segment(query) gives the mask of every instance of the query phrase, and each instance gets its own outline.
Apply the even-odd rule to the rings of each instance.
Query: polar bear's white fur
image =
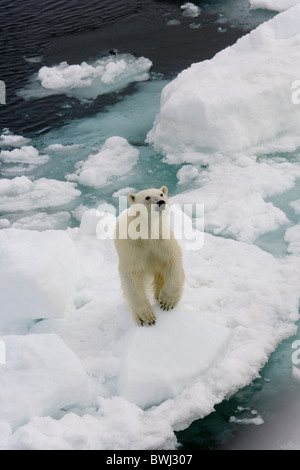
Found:
[[[180,300],[183,290],[184,274],[181,249],[169,225],[169,206],[167,197],[168,191],[167,186],[163,186],[159,189],[150,188],[135,194],[128,194],[130,208],[122,213],[117,221],[115,244],[119,258],[119,272],[123,291],[136,322],[141,325],[147,324],[152,326],[156,321],[156,317],[146,294],[147,282],[151,276],[155,298],[164,310],[172,309]]]

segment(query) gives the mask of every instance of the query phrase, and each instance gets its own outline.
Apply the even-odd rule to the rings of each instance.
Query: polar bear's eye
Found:
[[[163,197],[163,194],[160,194],[161,197]]]
[[[146,196],[148,197],[145,197],[146,200],[150,200],[150,196]]]

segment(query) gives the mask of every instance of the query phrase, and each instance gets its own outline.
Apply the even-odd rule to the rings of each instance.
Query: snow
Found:
[[[292,84],[298,77],[297,63],[300,59],[300,39],[299,30],[300,4],[263,24],[249,34],[239,39],[236,44],[218,53],[213,59],[194,64],[179,74],[176,79],[167,85],[162,92],[160,111],[153,128],[148,135],[148,142],[153,143],[158,151],[171,154],[178,154],[189,151],[201,151],[238,152],[257,147],[262,152],[278,150],[278,146],[288,137],[289,145],[293,149],[300,144],[298,131],[300,123],[300,108],[292,102]]]
[[[52,179],[41,178],[32,182],[27,176],[22,176],[11,179],[0,179],[0,211],[4,212],[25,211],[41,208],[54,207],[61,206],[68,203],[80,195],[80,191],[76,189],[74,183],[57,181]]]
[[[66,61],[51,67],[44,66],[39,70],[38,74],[19,94],[25,99],[35,98],[57,94],[64,94],[75,97],[81,101],[94,99],[98,96],[120,90],[132,82],[147,80],[149,77],[149,71],[152,66],[152,62],[149,59],[142,57],[137,58],[130,54],[118,54],[101,58],[89,63],[85,62],[78,64],[69,65]]]
[[[10,342],[7,342],[7,368],[13,371],[11,382],[5,382],[4,389],[13,388],[12,396],[18,393],[21,355],[25,342],[31,352],[28,373],[22,383],[22,403],[33,402],[18,419],[24,419],[24,426],[18,427],[15,407],[8,407],[0,416],[6,437],[2,448],[48,449],[53,448],[144,449],[174,447],[175,441],[171,429],[182,429],[197,417],[208,414],[216,403],[254,378],[278,342],[295,332],[299,295],[296,264],[283,259],[277,259],[255,246],[206,234],[203,249],[196,251],[183,250],[186,281],[182,302],[171,312],[163,312],[153,304],[159,320],[154,328],[137,327],[132,320],[121,292],[117,267],[118,261],[112,240],[100,240],[90,228],[87,236],[84,225],[94,217],[96,228],[97,214],[90,213],[79,230],[75,229],[39,232],[10,228],[0,231],[1,283],[1,337],[5,340],[13,334],[15,362],[9,363]],[[43,392],[50,381],[49,394]],[[41,377],[48,374],[45,384]]]
[[[114,177],[121,177],[130,172],[138,160],[139,155],[139,151],[133,147],[122,137],[115,136],[108,138],[97,154],[93,154],[88,157],[86,161],[77,163],[77,170],[75,174],[67,175],[67,179],[78,181],[79,184],[99,188],[106,185]]]
[[[13,222],[11,226],[14,228],[29,230],[55,230],[60,229],[67,228],[70,222],[71,215],[66,211],[62,211],[54,214],[48,214],[44,212],[36,212],[28,216],[19,218],[17,221]],[[1,224],[1,218],[0,221]]]
[[[294,187],[296,179],[300,177],[300,167],[285,161],[279,162],[271,158],[266,161],[259,160],[255,157],[240,157],[234,160],[223,155],[216,158],[210,157],[210,165],[205,169],[198,170],[194,165],[184,165],[177,175],[180,184],[187,183],[187,178],[197,184],[197,189],[189,190],[170,199],[174,203],[187,204],[204,203],[205,225],[206,229],[218,235],[230,236],[246,242],[253,242],[261,235],[288,223],[288,219],[284,212],[270,202],[266,202],[264,198],[282,193]],[[201,155],[187,153],[178,157],[192,160],[196,158],[200,159]]]
[[[263,9],[272,10],[280,12],[284,11],[300,3],[299,0],[249,0],[251,10],[259,9]]]
[[[5,344],[7,353],[6,364],[1,366],[0,385],[1,394],[0,411],[1,419],[15,429],[29,420],[32,416],[54,414],[64,407],[72,405],[88,398],[89,394],[89,381],[78,358],[56,334],[28,335],[12,335],[0,337]]]
[[[128,400],[134,402],[143,409],[160,403],[177,395],[190,385],[213,364],[220,360],[222,351],[226,349],[230,335],[230,329],[215,324],[209,320],[204,320],[193,312],[186,312],[183,316],[181,312],[168,313],[161,318],[159,330],[154,337],[152,329],[130,330],[122,340],[125,344],[125,348],[119,373],[118,386],[121,395]]]

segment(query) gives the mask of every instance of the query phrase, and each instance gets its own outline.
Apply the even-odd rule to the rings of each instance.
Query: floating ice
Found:
[[[139,151],[130,145],[127,140],[121,137],[114,136],[106,140],[100,151],[96,154],[90,155],[85,162],[80,162],[77,165],[77,169],[75,174],[67,175],[67,179],[74,180],[83,185],[99,188],[108,184],[113,177],[121,177],[127,174],[137,163],[139,155]]]
[[[22,136],[12,134],[8,129],[5,129],[3,133],[0,137],[0,146],[3,147],[20,147],[26,145],[30,142],[30,139],[26,138]]]
[[[265,422],[264,421],[261,416],[259,416],[251,418],[242,418],[240,419],[233,416],[231,416],[229,420],[231,422],[237,423],[240,424],[248,424],[261,425]]]
[[[64,145],[60,144],[56,143],[58,144],[52,144],[45,148],[44,151],[49,152],[60,154],[64,154],[72,152],[81,148],[83,146],[79,144]]]
[[[183,252],[186,281],[182,302],[171,312],[162,312],[154,302],[153,306],[158,318],[156,327],[145,329],[136,326],[132,320],[121,292],[117,267],[118,261],[112,240],[100,240],[93,234],[86,235],[80,230],[34,232],[7,228],[0,232],[1,322],[2,334],[13,334],[15,329],[20,330],[20,319],[44,319],[33,324],[29,330],[34,363],[44,335],[55,334],[65,343],[66,352],[58,372],[51,366],[61,360],[61,348],[52,347],[51,360],[44,359],[39,362],[44,374],[48,374],[47,382],[52,380],[51,395],[40,393],[29,376],[22,381],[22,401],[27,403],[34,397],[32,408],[26,407],[26,424],[4,438],[3,448],[139,449],[170,448],[176,444],[171,429],[183,429],[194,419],[207,414],[226,396],[253,379],[279,341],[295,332],[298,315],[299,288],[298,284],[299,270],[296,264],[284,259],[277,259],[255,246],[206,234],[203,250]],[[57,417],[58,408],[63,405],[55,391],[66,390],[70,406]],[[9,407],[0,418],[1,426],[16,419],[16,410]],[[84,405],[85,385],[85,374],[90,377],[92,397]],[[62,369],[69,372],[68,362],[71,369],[76,368],[78,375],[72,376],[72,383],[61,373]],[[24,327],[19,345],[29,328]],[[77,423],[75,435],[71,432],[72,424]],[[13,367],[15,378],[20,372]],[[80,361],[75,368],[75,357]],[[42,354],[46,354],[48,344]],[[68,355],[68,347],[73,353]]]
[[[25,55],[24,59],[26,62],[35,64],[38,63],[42,62],[42,56],[38,56],[26,57]]]
[[[75,183],[63,182],[55,180],[42,178],[32,182],[27,176],[22,176],[20,177],[16,177],[11,180],[7,179],[0,179],[0,211],[4,212],[27,211],[42,208],[61,206],[67,204],[81,194],[79,190],[75,188]]]
[[[254,10],[255,9],[265,9],[272,10],[280,12],[284,11],[300,3],[299,0],[249,0],[250,5],[250,9]]]
[[[181,24],[179,20],[177,19],[170,19],[172,20],[168,20],[166,23],[167,26],[176,26]]]
[[[194,4],[190,2],[186,2],[185,4],[181,5],[181,10],[183,11],[183,15],[185,16],[194,18],[199,16],[201,12],[201,9],[197,6]]]
[[[119,55],[103,57],[91,63],[83,62],[80,64],[69,65],[67,62],[63,62],[56,66],[50,67],[45,66],[40,69],[36,80],[32,80],[28,86],[19,93],[25,99],[41,97],[53,94],[65,94],[69,96],[73,96],[81,100],[85,100],[94,99],[100,95],[120,90],[132,82],[147,80],[152,63],[149,59],[142,57],[137,58],[129,54],[119,54]]]
[[[275,17],[247,35],[238,40],[236,44],[220,52],[211,60],[195,64],[179,74],[177,78],[165,87],[162,92],[160,112],[152,129],[148,136],[148,141],[153,143],[157,149],[166,153],[180,153],[188,150],[232,152],[244,150],[259,145],[264,153],[268,150],[278,150],[278,144],[285,136],[294,148],[299,144],[300,106],[292,103],[292,84],[299,77],[300,45],[299,25],[300,19],[300,4]]]
[[[19,149],[16,148],[12,150],[2,150],[0,153],[0,161],[3,161],[5,163],[18,163],[35,164],[35,165],[44,163],[49,160],[49,156],[45,155],[40,155],[37,149],[32,146],[23,146]]]

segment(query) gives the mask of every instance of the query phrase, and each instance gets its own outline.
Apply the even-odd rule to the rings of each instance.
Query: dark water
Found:
[[[88,107],[72,106],[72,114],[68,111],[61,113],[62,99],[67,103],[68,97],[58,96],[25,102],[16,95],[16,91],[21,89],[26,85],[28,78],[38,71],[42,64],[49,66],[65,61],[72,64],[97,58],[115,50],[149,58],[153,63],[153,71],[169,77],[176,74],[194,62],[209,59],[226,46],[232,44],[248,30],[244,27],[228,25],[222,33],[218,33],[218,10],[207,2],[197,2],[204,8],[200,18],[185,18],[180,9],[181,1],[139,0],[120,1],[100,0],[58,0],[15,0],[11,2],[0,0],[0,79],[6,83],[6,106],[0,107],[0,128],[7,127],[13,132],[31,136],[62,125],[66,120],[91,115],[97,112],[114,97],[100,98]],[[169,20],[180,20],[180,24],[175,26],[166,26]],[[189,27],[191,22],[201,27],[193,28]]]
[[[153,71],[169,79],[193,63],[209,59],[249,31],[250,26],[240,21],[222,19],[218,1],[193,2],[203,8],[200,18],[183,18],[180,6],[185,2],[174,0],[132,0],[128,1],[94,0],[81,1],[77,0],[20,0],[8,1],[0,0],[0,79],[6,83],[6,105],[0,106],[0,129],[9,128],[12,132],[28,137],[34,137],[60,127],[76,118],[92,116],[118,99],[118,95],[101,96],[87,106],[79,103],[68,108],[63,107],[71,99],[64,95],[51,96],[41,99],[25,101],[15,93],[26,85],[29,78],[43,65],[49,66],[65,61],[71,64],[81,63],[116,51],[147,57],[153,62]],[[237,436],[242,436],[244,431],[236,424],[230,422],[231,416],[243,413],[243,417],[253,416],[253,410],[259,407],[275,384],[277,392],[273,394],[274,403],[278,400],[282,389],[282,380],[290,381],[290,370],[276,381],[276,368],[283,355],[280,347],[261,373],[261,377],[226,401],[216,406],[216,411],[204,419],[196,421],[187,430],[177,433],[178,442],[186,449],[211,449],[230,448],[232,439]],[[167,21],[179,20],[180,24],[168,26]],[[268,378],[271,373],[275,378],[270,385]],[[264,406],[265,414],[272,413]],[[253,443],[258,441],[252,435]],[[272,15],[265,13],[266,19]],[[285,346],[284,351],[290,350]]]

